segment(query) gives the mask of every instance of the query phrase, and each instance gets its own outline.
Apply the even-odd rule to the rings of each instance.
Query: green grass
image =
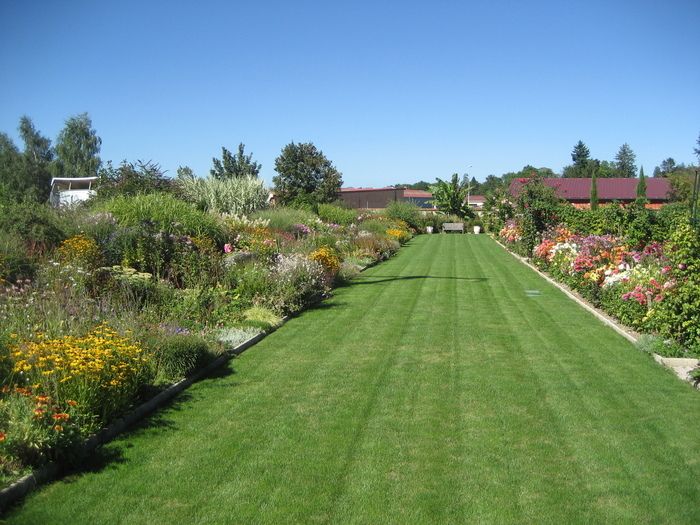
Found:
[[[7,518],[12,523],[503,523],[698,523],[700,504],[700,395],[510,256],[486,236],[435,235],[416,238],[393,259],[371,269],[321,307],[297,317],[232,363],[230,370],[194,385],[170,408],[140,428],[109,445],[92,469],[41,489]]]

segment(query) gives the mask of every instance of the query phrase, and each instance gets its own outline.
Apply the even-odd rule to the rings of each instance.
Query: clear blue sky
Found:
[[[178,165],[189,165],[204,176],[223,144],[233,151],[241,140],[261,164],[267,182],[274,176],[274,159],[286,143],[313,141],[344,174],[345,185],[372,186],[448,177],[453,172],[468,172],[481,181],[487,175],[520,170],[526,163],[558,170],[571,162],[570,153],[577,140],[583,140],[597,159],[612,160],[620,145],[628,141],[648,175],[666,156],[685,163],[696,162],[692,152],[700,130],[700,0],[608,1],[351,2],[37,1],[3,0],[0,4],[0,129],[15,138],[19,117],[27,113],[42,132],[54,140],[67,117],[87,111],[103,141],[102,160],[153,160],[173,175]]]

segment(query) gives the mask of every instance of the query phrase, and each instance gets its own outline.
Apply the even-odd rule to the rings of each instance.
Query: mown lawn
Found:
[[[106,448],[91,469],[41,489],[6,518],[12,523],[146,523],[697,523],[700,519],[700,395],[511,257],[486,236],[438,235],[415,238],[397,257],[364,273],[353,285],[338,291],[333,299],[295,319],[238,358],[220,376],[197,383],[169,409]]]

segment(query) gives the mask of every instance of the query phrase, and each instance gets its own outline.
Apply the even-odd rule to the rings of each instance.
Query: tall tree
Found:
[[[500,188],[504,188],[504,183],[502,179],[492,174],[489,174],[481,185],[480,191],[485,195],[487,195],[495,191]]]
[[[56,144],[56,149],[57,160],[55,164],[57,174],[68,177],[81,177],[96,176],[101,165],[99,154],[101,146],[101,140],[92,127],[92,122],[87,113],[83,113],[67,120],[63,129],[59,134]]]
[[[621,177],[632,178],[636,177],[637,169],[635,164],[636,156],[628,144],[624,143],[620,148],[615,158],[616,164],[616,176]]]
[[[231,154],[231,152],[222,146],[222,159],[213,158],[213,169],[209,171],[213,177],[218,179],[235,178],[247,176],[258,177],[261,168],[260,164],[252,160],[252,153],[245,156],[244,149],[245,147],[243,143],[239,143],[237,154]]]
[[[24,143],[23,160],[23,178],[25,179],[27,188],[31,188],[33,195],[37,200],[42,201],[47,200],[50,190],[51,173],[50,167],[54,157],[54,153],[51,144],[51,140],[41,135],[39,131],[35,129],[33,123],[29,117],[25,116],[20,118],[19,133]]]
[[[642,202],[642,201],[646,202],[647,198],[647,187],[643,166],[640,169],[639,180],[636,189],[636,197],[637,201]]]
[[[597,176],[595,172],[591,178],[590,201],[590,210],[597,210],[599,205],[598,193],[597,188]]]
[[[470,217],[474,214],[467,204],[467,198],[470,186],[469,179],[465,176],[461,179],[457,173],[454,173],[450,181],[444,181],[438,178],[435,185],[430,188],[433,195],[433,203],[438,210],[447,214],[459,216],[461,218]]]
[[[296,144],[292,142],[283,148],[280,155],[275,159],[275,171],[279,174],[273,178],[274,189],[278,202],[282,204],[303,205],[313,206],[319,203],[333,202],[337,198],[342,182],[342,173],[335,168],[330,160],[312,143],[302,143]]]
[[[115,169],[110,160],[104,167],[99,170],[99,179],[97,187],[97,197],[102,198],[110,198],[118,195],[133,196],[139,194],[145,194],[170,191],[171,187],[170,180],[165,177],[160,165],[151,161],[145,161],[137,160],[134,164],[125,160]]]
[[[25,187],[26,182],[21,176],[23,164],[22,157],[19,150],[10,137],[5,133],[0,133],[0,204],[14,201],[21,200],[26,188]]]
[[[659,169],[661,175],[664,176],[674,172],[677,166],[675,160],[670,157],[661,162]]]
[[[587,163],[590,158],[590,152],[588,148],[580,139],[575,146],[571,154],[571,157],[575,167],[582,169],[586,166]]]

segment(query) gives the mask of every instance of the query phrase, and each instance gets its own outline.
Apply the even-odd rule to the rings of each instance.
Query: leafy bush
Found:
[[[165,177],[160,166],[150,161],[146,162],[138,161],[134,163],[123,161],[118,168],[114,168],[110,161],[98,173],[99,178],[96,190],[98,199],[106,199],[118,196],[130,196],[167,191],[171,190],[171,181]]]
[[[327,291],[329,282],[323,266],[318,262],[309,259],[300,254],[278,255],[271,271],[270,276],[274,286],[272,295],[261,300],[263,304],[282,314],[296,312],[308,305],[320,299]]]
[[[44,253],[58,245],[64,239],[65,234],[61,226],[61,221],[57,213],[49,205],[38,205],[34,203],[21,203],[17,204],[5,205],[0,209],[0,231],[14,234],[25,242],[30,254],[37,253]]]
[[[374,234],[367,232],[360,232],[353,242],[359,252],[355,255],[362,257],[368,257],[375,261],[387,259],[399,250],[400,246],[399,242],[393,239],[388,238],[385,233],[379,234]]]
[[[639,349],[648,353],[655,353],[663,357],[685,358],[686,357],[697,357],[697,355],[685,349],[678,342],[671,339],[665,339],[659,336],[646,334],[643,334],[639,339],[636,344]]]
[[[199,336],[188,334],[177,334],[157,333],[146,339],[146,344],[155,361],[157,373],[157,382],[172,383],[184,378],[211,361],[213,354],[207,341]]]
[[[687,223],[677,225],[670,237],[669,242],[668,258],[677,284],[672,293],[648,312],[649,326],[664,337],[675,339],[686,347],[695,348],[700,347],[700,239],[696,230]]]
[[[267,221],[270,228],[294,233],[297,229],[297,225],[302,224],[309,226],[314,225],[318,219],[314,213],[305,210],[286,207],[277,207],[266,210],[259,211],[254,214],[252,218]]]
[[[110,212],[121,226],[141,229],[145,227],[152,231],[168,234],[207,237],[222,245],[225,237],[224,229],[221,223],[214,215],[198,210],[192,205],[180,200],[169,194],[156,193],[138,195],[131,197],[119,196],[103,203],[101,207],[106,211]]]
[[[190,174],[186,175],[181,172],[178,176],[177,182],[180,192],[186,200],[193,203],[202,210],[239,215],[248,215],[255,211],[266,207],[269,193],[262,180],[253,176],[246,176],[230,178],[215,178],[211,176],[204,178],[198,178]]]
[[[377,218],[372,218],[362,221],[359,227],[360,230],[378,235],[384,235],[387,229],[391,227],[391,222],[387,218],[381,217],[375,217]]]
[[[357,214],[356,210],[348,209],[338,206],[330,204],[318,204],[318,215],[323,222],[347,226],[357,221]]]
[[[28,278],[33,276],[36,265],[32,258],[28,255],[25,243],[15,234],[4,231],[0,231],[0,286],[5,281],[15,281],[19,278]]]
[[[411,202],[399,201],[392,201],[387,207],[384,213],[388,218],[405,222],[409,227],[418,230],[422,224],[420,208]]]

